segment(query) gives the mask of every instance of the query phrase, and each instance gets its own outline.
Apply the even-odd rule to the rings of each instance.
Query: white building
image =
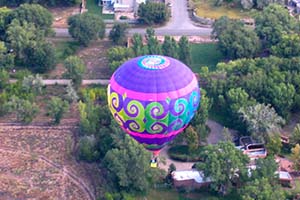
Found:
[[[147,1],[145,0],[100,0],[100,4],[101,4],[106,7],[110,7],[114,9],[115,12],[136,12],[140,3],[144,3]]]

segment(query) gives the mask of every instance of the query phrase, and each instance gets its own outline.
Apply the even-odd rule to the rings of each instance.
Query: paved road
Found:
[[[172,12],[172,16],[170,20],[166,25],[166,26],[158,28],[155,28],[156,35],[166,35],[177,36],[181,35],[192,36],[208,36],[210,35],[212,30],[211,28],[207,28],[199,27],[195,26],[191,20],[188,15],[187,6],[187,1],[185,0],[171,0],[169,1],[173,3],[171,8]],[[54,28],[57,37],[70,37],[67,29],[61,28]],[[134,34],[135,33],[141,34],[145,34],[145,28],[133,28],[128,30],[128,35],[130,36]],[[107,36],[110,30],[111,29],[106,29],[106,34]]]
[[[44,79],[43,82],[44,85],[68,85],[71,81],[72,80],[66,79]],[[108,79],[94,79],[92,80],[82,80],[82,85],[91,85],[95,84],[104,85],[108,85],[109,81]],[[8,82],[13,83],[17,81],[14,79],[12,79]]]

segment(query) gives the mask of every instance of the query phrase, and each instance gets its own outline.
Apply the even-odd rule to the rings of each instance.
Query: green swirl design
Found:
[[[129,101],[125,108],[125,111],[129,118],[134,119],[138,119],[143,120],[144,116],[145,118],[144,108],[142,104],[138,101],[134,100],[130,100],[132,101]]]
[[[142,133],[145,129],[143,121],[137,120],[129,120],[126,122],[128,125],[128,126],[132,131]]]
[[[119,97],[117,93],[113,92],[109,94],[108,97],[109,97],[108,100],[109,106],[112,112],[113,109],[115,111],[112,113],[116,112],[116,109],[114,108],[118,108],[120,106],[119,103]]]

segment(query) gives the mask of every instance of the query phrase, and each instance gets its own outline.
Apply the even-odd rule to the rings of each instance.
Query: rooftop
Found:
[[[182,171],[176,171],[172,172],[173,179],[179,181],[189,180],[193,180],[198,183],[211,182],[210,178],[206,178],[206,180],[204,180],[204,176],[203,173],[196,170],[186,170]]]

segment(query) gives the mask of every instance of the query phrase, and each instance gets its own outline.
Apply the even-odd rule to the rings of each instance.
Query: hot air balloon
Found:
[[[113,116],[123,130],[138,142],[144,145],[147,150],[152,151],[156,159],[159,152],[166,144],[172,140],[187,127],[190,121],[193,117],[200,103],[200,91],[197,79],[192,71],[183,63],[173,58],[159,55],[147,55],[132,59],[122,64],[114,73],[111,78],[108,87],[108,102],[109,108]]]

